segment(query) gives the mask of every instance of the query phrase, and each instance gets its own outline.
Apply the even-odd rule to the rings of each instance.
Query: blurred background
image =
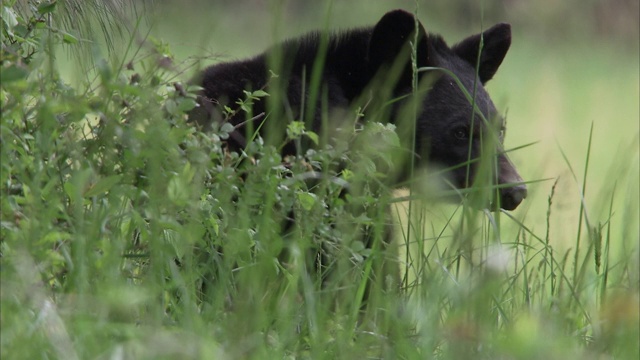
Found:
[[[202,46],[209,50],[222,51],[221,47],[233,45],[234,53],[242,53],[242,44],[254,45],[248,48],[256,51],[255,44],[267,45],[282,36],[292,36],[317,28],[345,28],[370,25],[386,11],[397,8],[413,11],[417,6],[420,19],[427,28],[445,34],[465,34],[498,22],[513,23],[515,35],[555,44],[581,40],[596,43],[616,44],[637,56],[640,8],[638,0],[489,0],[485,1],[447,0],[414,1],[410,0],[380,0],[376,1],[356,0],[312,1],[302,0],[158,0],[146,9],[153,14],[149,19],[157,33],[176,43],[182,43],[187,32],[190,44]],[[251,35],[241,40],[237,40],[244,35]]]

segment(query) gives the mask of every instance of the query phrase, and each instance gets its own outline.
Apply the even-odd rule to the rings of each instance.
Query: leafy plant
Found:
[[[226,122],[204,134],[187,121],[187,113],[196,106],[194,87],[176,81],[181,72],[167,43],[151,39],[118,60],[93,59],[96,65],[81,86],[71,86],[58,74],[54,49],[63,46],[80,47],[81,39],[55,27],[60,3],[30,3],[29,12],[18,12],[16,2],[5,2],[2,7],[1,120],[0,128],[1,256],[0,350],[3,358],[313,358],[483,358],[638,357],[638,247],[633,243],[638,205],[631,202],[617,208],[622,190],[603,192],[604,220],[585,202],[588,156],[582,181],[575,169],[570,170],[581,188],[576,221],[575,249],[557,248],[549,232],[558,211],[557,183],[539,186],[549,190],[542,225],[532,222],[536,209],[514,215],[472,211],[465,206],[447,207],[443,216],[428,203],[415,202],[409,216],[398,193],[383,185],[393,170],[398,137],[392,125],[356,121],[331,145],[305,126],[304,119],[289,124],[286,140],[309,141],[313,146],[301,155],[282,158],[280,144],[266,144],[257,134],[241,152],[228,151],[225,141],[235,129]],[[267,97],[264,91],[247,92],[240,108],[257,126],[268,114],[251,114],[251,102]],[[384,240],[394,230],[397,241],[385,246]],[[393,227],[388,208],[403,224]],[[359,109],[356,120],[368,115],[368,109]],[[610,173],[623,173],[615,166]]]

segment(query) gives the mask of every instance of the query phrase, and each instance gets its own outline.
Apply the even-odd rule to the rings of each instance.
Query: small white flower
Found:
[[[503,246],[502,244],[497,243],[489,246],[487,254],[486,266],[490,269],[496,271],[503,271],[507,270],[509,264],[513,256],[511,251]]]

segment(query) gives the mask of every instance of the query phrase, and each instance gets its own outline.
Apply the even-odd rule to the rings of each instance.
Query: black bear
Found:
[[[269,93],[279,92],[284,95],[255,99],[252,104],[253,115],[262,115],[277,107],[288,109],[275,117],[253,117],[265,122],[259,127],[262,137],[283,140],[289,120],[306,119],[310,128],[317,132],[328,131],[322,127],[338,125],[321,120],[323,108],[329,111],[361,108],[370,103],[391,103],[387,121],[395,124],[403,147],[407,149],[398,175],[390,178],[397,183],[407,181],[408,165],[434,164],[444,168],[450,185],[458,189],[468,188],[474,184],[481,154],[491,143],[494,165],[489,175],[493,184],[491,209],[514,210],[527,195],[527,188],[502,148],[503,123],[483,85],[493,77],[510,47],[511,31],[509,24],[498,24],[480,34],[470,36],[450,48],[439,35],[428,33],[410,12],[396,10],[386,13],[375,26],[329,35],[318,32],[284,42],[251,59],[214,65],[206,69],[198,80],[203,89],[198,100],[200,106],[192,111],[189,118],[205,129],[215,122],[228,121],[235,127],[227,141],[231,150],[241,150],[256,128],[242,111],[237,111],[238,100],[246,97],[245,91],[264,90]],[[400,107],[412,97],[419,100],[417,115],[411,122]],[[299,144],[291,143],[283,147],[283,155],[300,154]]]

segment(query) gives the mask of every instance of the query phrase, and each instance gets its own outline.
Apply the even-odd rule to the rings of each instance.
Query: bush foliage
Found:
[[[610,251],[609,223],[584,225],[582,252],[558,253],[541,230],[530,229],[522,219],[456,208],[432,239],[423,228],[433,226],[417,204],[398,229],[397,245],[381,246],[390,225],[388,207],[398,202],[393,191],[382,184],[390,163],[384,156],[399,142],[392,126],[374,123],[350,129],[342,142],[310,150],[302,156],[282,158],[278,146],[265,145],[258,136],[240,153],[228,152],[223,142],[234,129],[223,125],[205,134],[187,123],[186,113],[195,106],[195,89],[180,81],[182,68],[174,63],[168,45],[151,39],[113,61],[97,58],[85,84],[73,87],[61,79],[57,69],[56,48],[79,46],[79,38],[55,27],[51,19],[59,15],[56,1],[34,5],[24,12],[7,3],[2,6],[1,165],[1,350],[3,358],[355,358],[576,358],[632,358],[638,356],[638,256]],[[318,136],[295,121],[287,130],[287,140],[317,142]],[[378,269],[381,259],[404,271],[399,284]],[[252,98],[269,95],[259,92],[248,94],[243,107],[249,112]],[[507,222],[517,229],[509,239],[501,230]],[[362,232],[372,233],[373,244],[362,243]],[[376,142],[374,148],[349,145]]]

